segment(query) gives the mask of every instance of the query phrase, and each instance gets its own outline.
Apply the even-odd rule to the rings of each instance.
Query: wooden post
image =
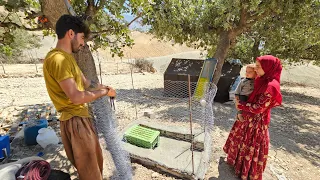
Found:
[[[192,107],[191,92],[191,85],[190,74],[188,74],[188,84],[189,100],[189,105],[190,121],[190,128],[191,140],[191,144],[192,160],[192,174],[194,174],[194,147],[193,138],[192,117]]]

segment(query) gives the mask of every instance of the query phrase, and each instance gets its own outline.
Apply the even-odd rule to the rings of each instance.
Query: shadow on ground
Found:
[[[145,89],[137,89],[133,90],[123,89],[117,89],[117,103],[128,103],[128,107],[134,108],[136,104],[138,113],[142,113],[146,109],[153,109],[157,115],[157,119],[161,120],[165,120],[173,122],[185,121],[189,121],[189,98],[180,98],[170,97],[164,96],[163,88],[159,88],[151,89],[143,88]],[[198,119],[201,119],[200,115],[201,107],[198,100],[192,100],[193,119],[195,123]]]
[[[208,180],[236,180],[240,179],[235,175],[233,168],[231,166],[224,162],[224,158],[222,157],[220,157],[218,166],[218,175],[219,173],[218,177],[209,177]]]
[[[287,90],[282,90],[283,98],[283,106],[272,109],[272,117],[270,127],[270,133],[271,143],[274,148],[281,148],[294,155],[300,155],[302,156],[316,166],[319,166],[320,158],[319,154],[320,150],[319,144],[320,140],[319,132],[320,118],[320,112],[315,109],[310,109],[319,106],[320,102],[320,98],[315,97],[296,92],[292,92]],[[132,90],[118,89],[119,98],[118,101],[133,103],[133,99],[140,109],[147,108],[159,108],[163,106],[169,106],[168,109],[160,113],[159,119],[166,117],[166,113],[177,112],[181,112],[183,111],[182,107],[175,107],[178,101],[163,97],[163,88],[157,88],[155,89],[142,89]],[[234,118],[236,114],[236,111],[232,103],[214,103],[215,127],[220,129],[222,131],[229,132],[234,122]],[[185,114],[181,116],[188,116]]]
[[[290,153],[295,154],[299,154],[316,166],[319,166],[320,158],[319,152],[320,152],[319,142],[320,142],[319,132],[320,122],[320,112],[316,109],[311,108],[319,108],[320,98],[318,98],[294,92],[282,91],[284,103],[283,102],[283,107],[277,108],[272,112],[272,119],[270,129],[271,143],[274,147],[279,148],[283,148]]]

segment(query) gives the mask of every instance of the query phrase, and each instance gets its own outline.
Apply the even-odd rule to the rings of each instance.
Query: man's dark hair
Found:
[[[85,37],[88,37],[90,31],[88,27],[80,17],[77,17],[69,15],[65,14],[67,15],[62,15],[59,19],[56,24],[56,33],[58,37],[58,39],[62,39],[65,35],[67,31],[72,30],[76,33],[74,34],[80,33],[84,33]]]

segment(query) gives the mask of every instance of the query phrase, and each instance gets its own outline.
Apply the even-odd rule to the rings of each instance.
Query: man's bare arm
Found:
[[[65,80],[64,80],[59,83],[60,86],[72,103],[77,104],[82,104],[87,103],[93,101],[98,98],[109,94],[109,89],[103,88],[98,90],[92,91],[79,91],[77,88],[76,83],[73,78],[69,78]]]
[[[91,91],[102,89],[107,87],[103,85],[92,80],[87,79],[82,73],[82,79],[84,83],[85,87],[86,90]]]

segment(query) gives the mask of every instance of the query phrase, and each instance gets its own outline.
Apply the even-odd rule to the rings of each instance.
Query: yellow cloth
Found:
[[[72,55],[59,49],[52,49],[47,55],[44,62],[43,67],[43,72],[46,85],[48,93],[57,111],[61,113],[59,120],[64,121],[70,119],[75,116],[84,117],[90,117],[87,106],[85,104],[75,105],[71,101],[64,92],[58,83],[69,78],[74,78],[77,85],[78,91],[84,91],[84,84],[81,75],[82,73],[75,60]]]

